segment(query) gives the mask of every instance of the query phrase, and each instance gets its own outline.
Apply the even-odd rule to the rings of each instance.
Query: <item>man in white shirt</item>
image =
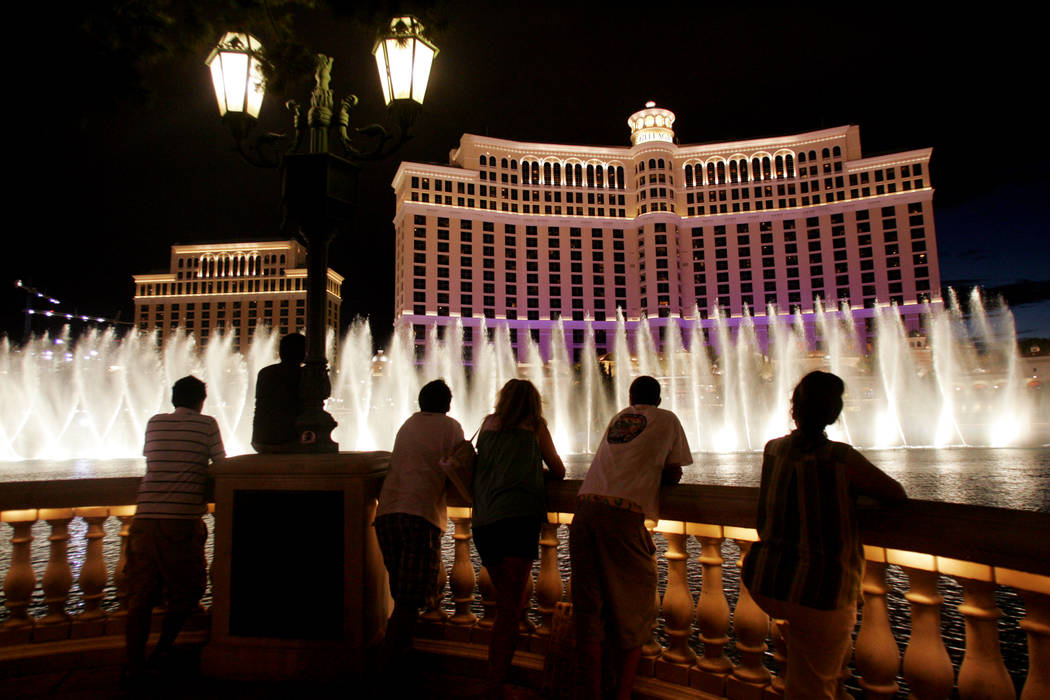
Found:
[[[392,451],[390,466],[381,491],[374,525],[389,577],[390,590],[396,604],[387,626],[380,658],[381,670],[397,667],[395,659],[404,653],[411,641],[413,627],[419,610],[435,591],[440,563],[440,539],[446,524],[445,471],[438,463],[465,439],[460,423],[446,415],[450,407],[451,391],[443,381],[436,380],[424,385],[419,394],[420,411],[412,415],[398,431]]]
[[[660,408],[660,386],[656,379],[644,375],[634,380],[629,391],[631,405],[612,419],[579,491],[576,512],[570,530],[573,612],[576,630],[582,698],[602,698],[603,673],[611,677],[605,685],[621,700],[629,699],[643,643],[648,640],[657,613],[655,602],[657,580],[652,539],[644,524],[646,519],[658,520],[660,485],[677,483],[682,475],[682,466],[693,463],[687,440],[677,416]]]

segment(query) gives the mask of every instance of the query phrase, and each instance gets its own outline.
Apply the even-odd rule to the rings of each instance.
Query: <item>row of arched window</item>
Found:
[[[520,166],[521,183],[525,185],[548,185],[578,187],[592,187],[616,189],[625,189],[624,167],[616,164],[571,162],[564,163],[548,161],[544,162],[522,159]],[[518,170],[518,163],[516,159],[501,158],[499,162],[499,167],[506,170]],[[497,167],[497,159],[490,155],[480,155],[480,167]]]
[[[685,186],[696,186],[759,181],[777,178],[791,178],[796,176],[794,155],[790,153],[782,153],[772,157],[768,155],[754,156],[750,160],[742,156],[725,160],[719,159],[701,163],[686,163],[685,168]]]
[[[591,187],[617,189],[625,189],[625,176],[623,166],[611,164],[593,163],[571,163],[529,161],[523,160],[521,164],[521,176],[523,185],[548,185],[578,187]]]
[[[821,159],[827,159],[833,157],[837,158],[841,157],[841,147],[836,145],[831,149],[823,148],[821,152]],[[798,154],[798,159],[799,163],[803,163],[807,161],[807,152],[801,150]],[[817,152],[814,150],[808,150],[808,160],[813,161],[817,160]]]
[[[494,168],[498,165],[495,156],[480,155],[480,163],[481,167],[490,167]],[[517,169],[517,160],[512,160],[508,161],[507,157],[501,160],[501,167],[505,169],[509,168],[512,169]]]
[[[724,159],[719,157],[706,162],[691,162],[684,166],[685,186],[718,185],[797,177],[795,154],[789,150],[774,154],[757,154],[749,158],[742,155]],[[566,163],[523,159],[520,164],[521,182],[525,185],[545,185],[625,189],[624,166],[614,164],[571,162]],[[638,162],[635,171],[660,170],[670,167],[671,162],[659,157]],[[841,158],[841,146],[829,148],[822,148],[820,155],[821,159]],[[817,161],[817,150],[798,152],[798,163]],[[481,167],[497,167],[496,157],[489,155],[480,155]],[[514,159],[501,158],[499,168],[517,170],[518,162]]]
[[[198,268],[197,276],[206,278],[223,277],[252,276],[261,274],[264,266],[274,265],[278,264],[278,259],[283,266],[285,259],[284,255],[269,254],[262,256],[255,254],[228,254],[219,256],[211,255],[203,256],[195,261],[193,266]]]
[[[663,158],[650,158],[648,161],[648,170],[662,170],[666,168],[665,161]],[[642,172],[646,170],[646,162],[643,158],[636,167],[636,172]]]

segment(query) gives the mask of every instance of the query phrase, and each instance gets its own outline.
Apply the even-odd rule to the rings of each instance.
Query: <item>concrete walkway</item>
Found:
[[[156,698],[160,699],[229,700],[233,698],[261,698],[266,699],[339,697],[372,698],[387,700],[404,697],[415,698],[482,698],[484,687],[482,681],[475,677],[438,670],[437,665],[417,656],[407,664],[406,672],[397,679],[400,687],[388,684],[381,688],[366,688],[376,680],[349,677],[332,681],[244,682],[204,678],[198,673],[200,645],[179,646],[167,672],[153,674],[147,686],[137,689],[121,688],[122,649],[94,662],[88,667],[79,667],[75,659],[65,659],[50,670],[42,670],[37,664],[30,664],[31,672],[22,674],[17,670],[0,680],[0,698],[52,698],[64,700],[96,700],[118,698]],[[521,686],[510,686],[506,697],[515,700],[534,700],[542,697],[537,691]]]

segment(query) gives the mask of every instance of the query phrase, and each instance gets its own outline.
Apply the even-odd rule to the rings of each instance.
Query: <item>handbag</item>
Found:
[[[439,464],[445,473],[448,480],[468,505],[472,503],[471,483],[477,454],[472,442],[477,432],[468,440],[463,440],[456,444],[445,457],[439,460]]]

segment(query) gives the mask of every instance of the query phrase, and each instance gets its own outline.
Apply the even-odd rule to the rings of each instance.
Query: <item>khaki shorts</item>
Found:
[[[842,685],[840,674],[849,654],[857,613],[856,602],[840,609],[820,610],[789,602],[776,600],[753,592],[752,597],[762,610],[775,619],[787,620],[788,624],[785,633],[787,644],[787,667],[785,677],[786,689],[785,696],[789,698],[818,698],[832,700],[849,696]]]
[[[623,651],[641,646],[649,640],[657,616],[655,548],[649,533],[644,526],[644,515],[595,501],[580,500],[570,530],[570,555],[572,574],[572,602],[578,642],[614,640]]]

